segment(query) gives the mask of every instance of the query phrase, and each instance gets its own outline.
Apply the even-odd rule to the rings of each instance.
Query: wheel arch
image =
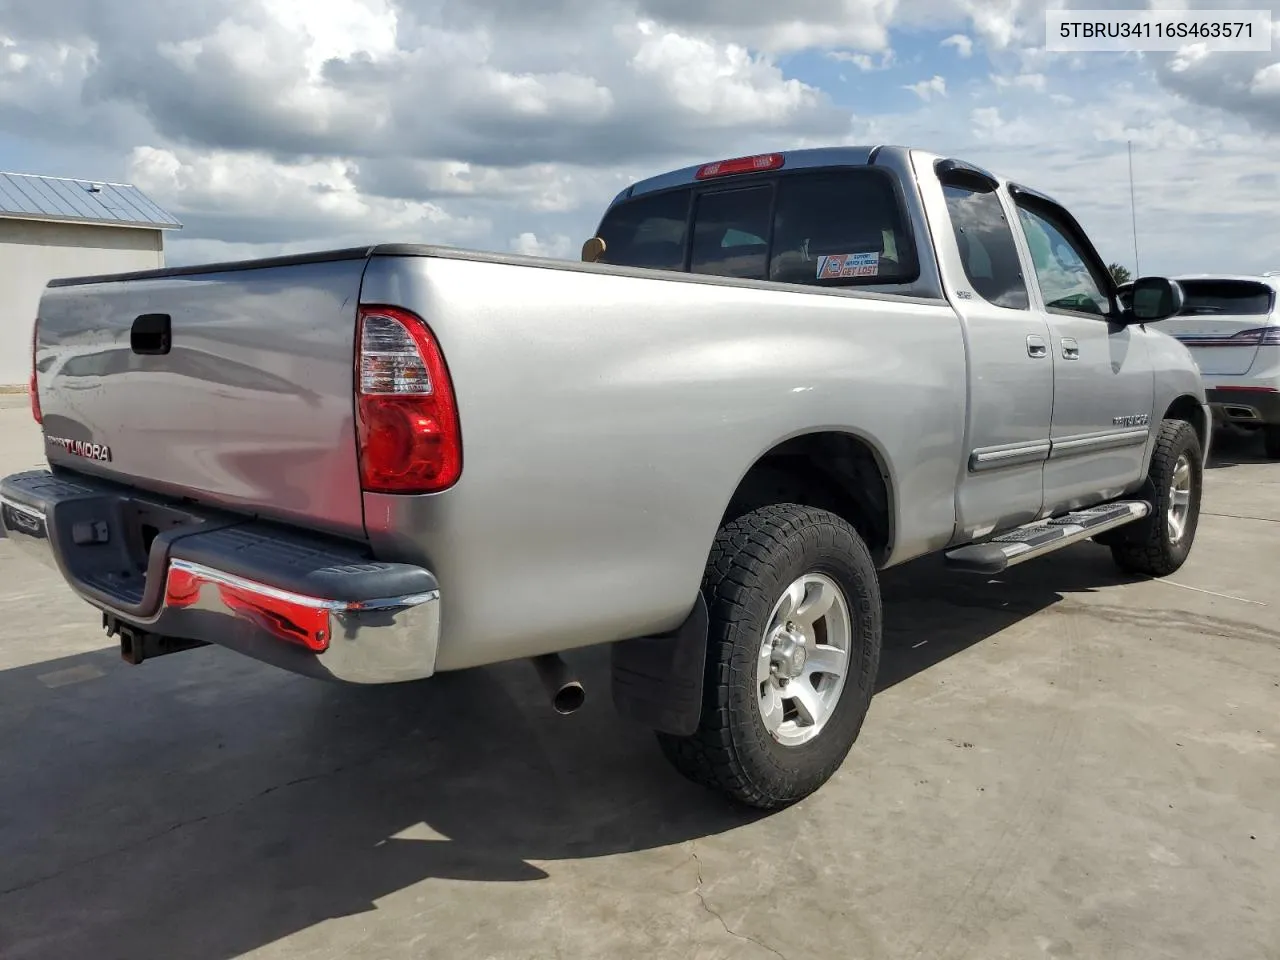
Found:
[[[792,503],[831,511],[848,522],[862,537],[878,566],[883,564],[892,553],[896,529],[896,506],[893,474],[882,451],[870,439],[844,429],[825,429],[800,433],[777,442],[757,458],[741,476],[722,513],[718,528],[757,508],[778,503]]]
[[[883,452],[869,439],[842,429],[821,429],[796,434],[779,441],[755,459],[741,475],[721,514],[704,556],[709,558],[722,527],[757,508],[783,503],[829,510],[848,522],[861,537],[875,566],[882,566],[892,552],[896,526],[893,476]],[[688,735],[698,727],[703,710],[704,670],[708,636],[708,609],[701,591],[696,589],[687,619],[666,634],[631,639],[612,644],[612,682],[614,705],[623,716],[670,735]]]
[[[1160,420],[1179,420],[1189,423],[1195,431],[1200,445],[1203,459],[1207,460],[1211,441],[1212,427],[1211,416],[1200,398],[1193,395],[1184,393],[1175,398],[1167,407]],[[1153,425],[1158,431],[1159,423]],[[1149,467],[1150,453],[1147,458]]]

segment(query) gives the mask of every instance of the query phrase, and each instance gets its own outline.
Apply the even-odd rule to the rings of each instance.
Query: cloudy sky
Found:
[[[1076,212],[1107,258],[1133,266],[1126,141],[1133,143],[1142,272],[1280,269],[1280,29],[1271,53],[1047,54],[1044,8],[1142,6],[1145,0],[786,0],[130,0],[0,0],[0,169],[135,183],[185,223],[167,242],[171,264],[398,239],[573,257],[609,199],[629,181],[689,163],[803,145],[896,142],[965,157],[1052,193]],[[1195,7],[1269,6],[1280,26],[1280,0],[1205,2]]]

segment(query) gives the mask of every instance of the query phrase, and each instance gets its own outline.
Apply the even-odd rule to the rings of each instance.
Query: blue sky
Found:
[[[681,165],[761,150],[851,142],[897,142],[960,155],[1055,195],[1081,218],[1107,256],[1133,265],[1126,141],[1133,142],[1143,272],[1280,269],[1280,198],[1273,172],[1280,126],[1280,41],[1270,53],[1056,54],[1044,51],[1044,0],[793,0],[788,6],[738,0],[547,0],[535,5],[513,0],[208,0],[198,4],[136,0],[133,17],[111,16],[100,0],[59,0],[58,5],[0,4],[0,166],[7,170],[134,182],[185,223],[167,244],[170,263],[267,254],[381,240],[422,241],[573,257],[609,199],[628,181]]]

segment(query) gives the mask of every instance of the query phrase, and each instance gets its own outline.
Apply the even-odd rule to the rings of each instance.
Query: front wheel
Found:
[[[702,717],[698,731],[687,737],[657,734],[665,756],[686,777],[753,807],[772,809],[793,803],[816,791],[840,766],[857,738],[872,696],[881,648],[881,604],[876,569],[864,542],[848,523],[827,511],[787,504],[762,507],[726,525],[717,536],[702,584],[710,619]]]
[[[1166,420],[1161,423],[1148,475],[1147,494],[1151,502],[1152,512],[1147,518],[1121,530],[1121,537],[1111,545],[1113,558],[1124,571],[1157,577],[1167,576],[1180,568],[1188,556],[1196,533],[1200,511],[1203,474],[1202,447],[1192,425],[1184,421]]]

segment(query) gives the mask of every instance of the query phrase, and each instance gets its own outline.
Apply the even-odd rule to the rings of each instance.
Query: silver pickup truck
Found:
[[[741,158],[668,173],[630,186],[612,202],[578,263],[403,244],[52,282],[41,300],[33,348],[32,410],[45,435],[49,469],[9,476],[0,484],[7,537],[56,566],[133,663],[212,642],[306,675],[363,683],[396,682],[529,657],[562,713],[582,703],[582,686],[559,653],[593,644],[612,644],[612,696],[618,712],[657,731],[662,750],[681,773],[751,806],[777,808],[817,790],[851,751],[870,702],[882,644],[878,571],[938,551],[961,573],[989,575],[1085,538],[1105,545],[1123,569],[1160,577],[1180,568],[1195,537],[1211,425],[1204,388],[1186,347],[1145,324],[1176,314],[1183,296],[1175,281],[1141,277],[1122,308],[1105,265],[1074,218],[1051,198],[959,160],[889,146],[818,149]]]

